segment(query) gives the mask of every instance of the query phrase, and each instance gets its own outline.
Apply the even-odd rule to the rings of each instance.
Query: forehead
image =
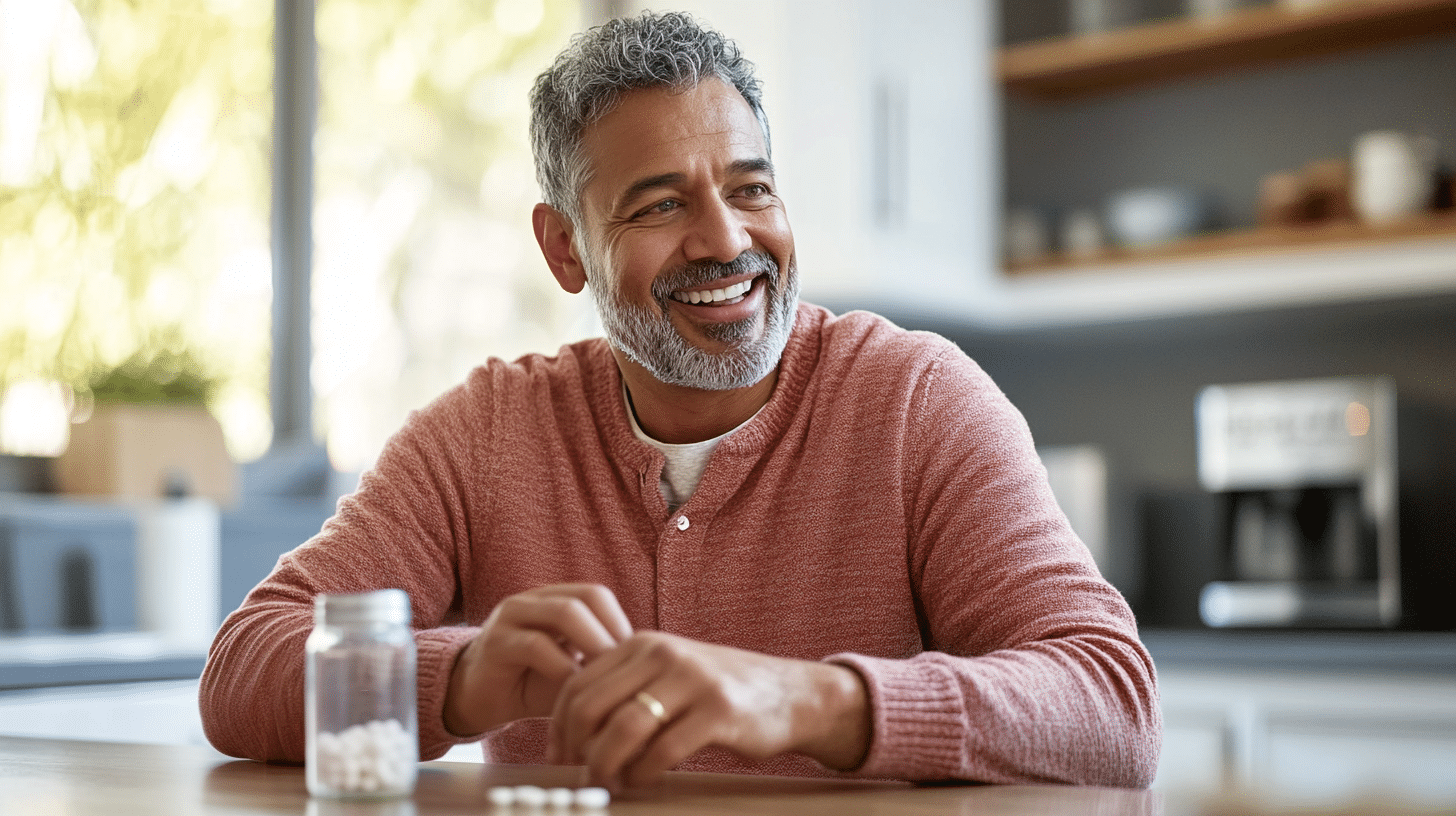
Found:
[[[719,167],[747,158],[767,158],[767,149],[759,123],[745,99],[735,88],[715,78],[708,78],[687,89],[664,88],[638,89],[625,93],[616,106],[583,133],[582,147],[592,173],[584,193],[610,196],[641,177]]]

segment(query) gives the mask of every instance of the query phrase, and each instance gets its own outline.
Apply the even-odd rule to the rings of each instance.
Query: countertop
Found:
[[[207,643],[176,644],[146,631],[66,635],[25,635],[0,637],[0,690],[80,684],[195,678],[200,675],[206,656]]]
[[[1362,672],[1395,672],[1456,677],[1456,631],[1426,632],[1419,631],[1147,629],[1140,633],[1157,666],[1171,668],[1300,671],[1341,673]]]

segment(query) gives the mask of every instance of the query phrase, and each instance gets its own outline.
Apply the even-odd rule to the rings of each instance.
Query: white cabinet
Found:
[[[1198,794],[1243,787],[1297,800],[1345,800],[1378,794],[1399,796],[1421,803],[1456,803],[1456,678],[1400,674],[1191,670],[1166,668],[1159,672],[1166,735],[1156,788],[1170,793]]]

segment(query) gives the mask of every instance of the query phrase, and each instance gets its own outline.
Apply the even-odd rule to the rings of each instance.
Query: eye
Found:
[[[752,182],[738,189],[736,196],[740,202],[739,206],[755,208],[769,204],[772,200],[773,191],[767,184],[760,182]]]
[[[681,207],[681,203],[674,199],[664,199],[638,211],[632,218],[639,218],[647,216],[669,213]]]

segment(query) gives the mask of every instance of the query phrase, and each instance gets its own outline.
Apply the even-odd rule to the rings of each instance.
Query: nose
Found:
[[[724,263],[731,262],[753,246],[753,240],[749,233],[746,214],[722,199],[714,199],[698,209],[690,224],[683,248],[688,261],[712,260]]]

